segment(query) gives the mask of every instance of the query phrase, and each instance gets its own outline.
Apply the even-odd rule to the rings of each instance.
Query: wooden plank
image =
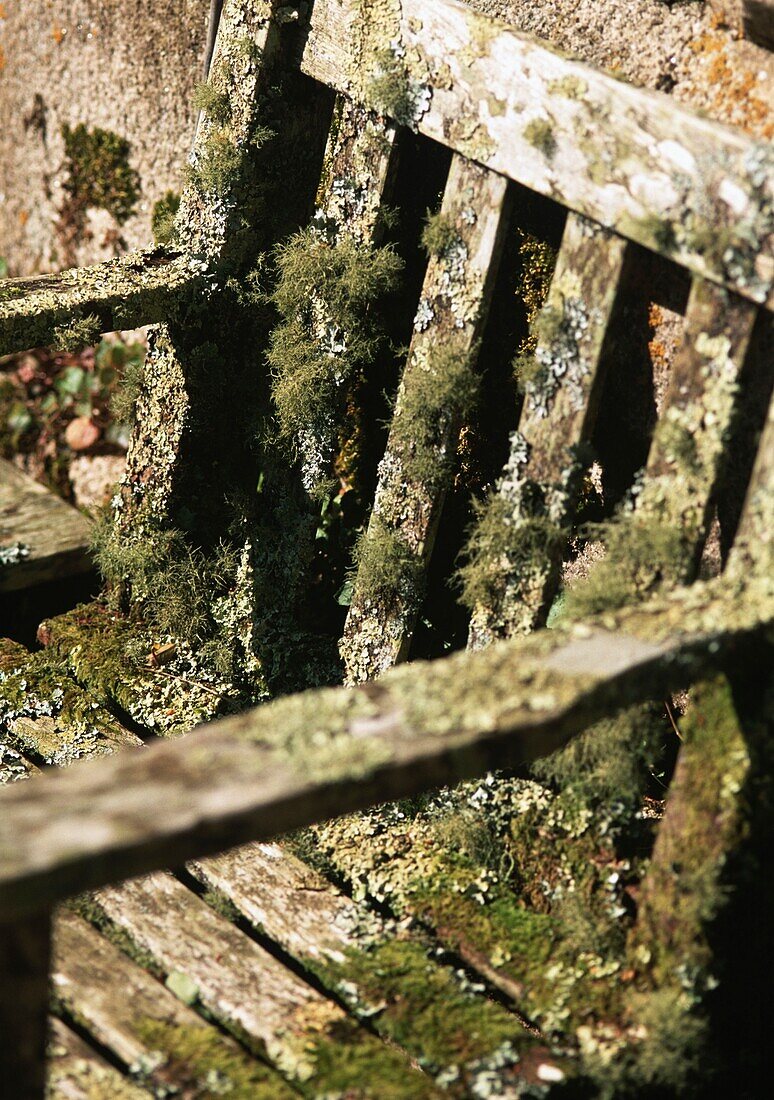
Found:
[[[0,791],[0,912],[8,918],[45,908],[50,902],[91,887],[219,851],[248,840],[265,839],[312,822],[535,758],[561,746],[575,733],[615,710],[680,686],[725,660],[743,660],[747,638],[752,646],[774,617],[774,594],[770,576],[754,574],[746,578],[723,578],[591,620],[503,643],[481,653],[462,653],[427,665],[419,662],[392,670],[377,684],[300,693],[202,728],[182,740],[156,744],[106,760],[89,762],[31,785],[19,783]]]
[[[671,97],[637,88],[570,58],[453,0],[414,0],[365,6],[358,0],[316,0],[301,66],[305,73],[374,107],[385,109],[402,123],[598,222],[757,302],[774,301],[774,259],[771,214],[774,173],[774,148],[677,105]]]
[[[506,181],[460,156],[453,157],[440,214],[441,242],[428,267],[415,320],[411,345],[398,396],[385,456],[382,460],[372,513],[361,551],[360,562],[341,647],[348,683],[374,678],[407,655],[422,597],[425,577],[449,483],[461,418],[475,390],[474,360],[477,342],[482,332],[494,286],[508,213]]]
[[[769,404],[767,419],[762,433],[741,516],[727,566],[727,573],[742,582],[752,573],[762,577],[774,575],[774,542],[771,537],[774,526],[774,395]]]
[[[202,282],[201,265],[192,257],[157,249],[136,251],[98,265],[28,278],[0,280],[0,355],[39,346],[57,345],[61,332],[74,322],[89,319],[95,342],[101,333],[135,328],[163,320],[180,297]]]
[[[722,471],[729,464],[728,443],[738,404],[743,369],[758,309],[754,305],[703,279],[694,278],[687,307],[683,340],[673,365],[664,406],[655,431],[641,487],[635,501],[631,522],[655,523],[680,533],[680,548],[672,562],[654,560],[653,569],[661,574],[661,585],[690,581],[695,575],[706,536],[711,507]]]
[[[50,912],[44,911],[16,923],[0,922],[0,1080],[6,1096],[35,1100],[44,1096],[51,924]]]
[[[526,632],[544,623],[560,577],[562,552],[585,470],[583,448],[593,429],[604,375],[600,368],[604,341],[619,290],[627,249],[624,240],[573,214],[568,219],[549,294],[538,321],[539,338],[534,361],[526,366],[526,394],[518,431],[512,435],[510,457],[497,486],[495,497],[489,500],[471,544],[471,570],[475,569],[488,596],[473,609],[469,633],[469,648],[479,649],[495,639]]]
[[[257,1054],[266,1058],[307,1095],[317,1096],[364,1088],[361,1059],[369,1059],[368,1096],[429,1097],[437,1094],[430,1081],[412,1069],[402,1055],[384,1045],[349,1018],[340,1007],[320,995],[263,948],[214,911],[169,874],[156,874],[96,893],[91,900],[103,917],[129,936],[135,947],[148,954],[165,974],[168,986],[209,1014]]]
[[[214,1080],[225,1096],[231,1092],[261,1100],[282,1100],[295,1094],[275,1072],[246,1053],[235,1041],[222,1034],[81,918],[65,908],[55,916],[52,970],[53,995],[59,1010],[63,1010],[130,1071],[134,1079],[162,1094],[179,1092],[192,1098],[207,1096]]]
[[[498,1096],[518,1095],[518,1085],[540,1080],[538,1068],[551,1066],[555,1074],[565,1074],[563,1059],[552,1054],[503,1007],[463,986],[453,971],[432,958],[429,944],[377,916],[366,904],[352,900],[278,844],[250,844],[213,858],[189,863],[190,871],[217,896],[227,899],[249,922],[344,999],[352,1013],[369,1022],[379,1035],[404,1047],[426,1071],[446,1081],[451,1095],[476,1096],[483,1065],[487,1065],[487,1080]]]
[[[384,228],[382,216],[390,194],[397,163],[397,128],[389,120],[354,103],[341,95],[337,100],[325,154],[316,210],[308,238],[309,247],[315,246],[325,254],[346,242],[351,242],[369,255],[371,247],[378,244]],[[350,344],[350,333],[342,330],[337,316],[326,299],[324,287],[310,285],[303,317],[287,317],[290,323],[301,323],[305,332],[318,344],[322,343],[336,395],[332,394],[320,422],[306,423],[294,443],[300,458],[304,488],[313,496],[333,475],[333,465],[348,398],[359,383],[358,366],[349,362],[341,369],[341,357]],[[310,534],[317,527],[319,509],[315,508]],[[336,341],[331,340],[331,333],[336,333]]]
[[[45,581],[85,573],[92,568],[89,552],[91,525],[85,516],[4,459],[0,459],[0,592],[19,590]]]
[[[127,1079],[60,1020],[51,1017],[49,1024],[48,1062],[46,1096],[48,1100],[147,1100],[149,1092]]]

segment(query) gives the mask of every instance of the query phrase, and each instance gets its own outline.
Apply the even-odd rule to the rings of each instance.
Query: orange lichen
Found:
[[[54,26],[52,30],[52,36],[57,44],[60,45],[63,41],[67,33],[66,29],[58,26]]]
[[[709,106],[710,113],[719,120],[738,126],[753,136],[771,140],[774,136],[774,123],[769,106],[758,92],[760,84],[758,73],[746,65],[738,57],[730,58],[730,45],[726,37],[713,28],[721,26],[715,16],[711,30],[701,35],[692,43],[691,48],[699,61],[697,82],[705,85],[710,93]]]

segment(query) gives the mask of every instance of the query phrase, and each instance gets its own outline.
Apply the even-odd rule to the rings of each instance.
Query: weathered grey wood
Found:
[[[33,347],[55,344],[55,332],[75,321],[89,317],[96,318],[96,327],[102,332],[134,328],[164,320],[176,299],[202,281],[201,265],[191,257],[160,250],[134,252],[96,266],[69,270],[63,273],[0,281],[0,355]]]
[[[55,916],[52,984],[55,1003],[92,1035],[102,1049],[108,1049],[139,1081],[157,1090],[177,1089],[190,1098],[206,1097],[213,1078],[217,1079],[225,1094],[230,1090],[262,1100],[291,1097],[294,1093],[277,1074],[258,1061],[196,1013],[74,912],[64,909]]]
[[[771,536],[774,529],[774,395],[770,401],[767,418],[761,437],[755,462],[727,568],[729,575],[742,581],[752,573],[762,577],[774,575],[774,541]]]
[[[461,415],[474,387],[473,364],[477,342],[484,327],[496,275],[508,213],[506,180],[459,156],[454,156],[440,212],[450,238],[428,266],[386,450],[381,463],[375,498],[341,647],[349,683],[373,679],[391,665],[407,656],[443,505],[450,480]],[[385,561],[392,583],[382,583]]]
[[[37,1100],[44,1096],[51,925],[50,912],[43,911],[17,922],[0,922],[0,1080],[6,1095],[23,1100]]]
[[[366,1087],[368,1096],[385,1095],[379,1077],[394,1074],[394,1096],[432,1096],[436,1091],[410,1068],[408,1061],[363,1030],[334,1003],[325,999],[274,957],[204,903],[169,874],[156,874],[97,892],[91,900],[105,918],[124,931],[138,948],[152,957],[164,973],[169,987],[204,1009],[256,1053],[267,1058],[308,1095],[319,1096],[333,1091],[336,1079],[342,1091]],[[361,1057],[370,1056],[373,1080],[363,1083],[355,1049]],[[330,1066],[331,1043],[338,1047],[339,1065]],[[353,1048],[349,1069],[346,1048]],[[406,1085],[401,1085],[401,1069],[405,1071]]]
[[[367,1021],[384,1039],[399,1043],[431,1074],[449,1076],[450,1066],[456,1069],[455,1081],[448,1086],[452,1095],[470,1096],[483,1063],[492,1062],[487,1079],[499,1096],[516,1096],[531,1073],[523,1061],[552,1066],[561,1073],[562,1059],[548,1053],[505,1008],[463,987],[452,969],[431,958],[427,943],[381,918],[365,904],[345,895],[279,844],[253,843],[207,860],[189,862],[189,870],[209,889],[230,902],[253,925],[344,999],[352,1012]],[[406,1029],[407,1017],[414,1025]]]
[[[742,659],[745,639],[767,629],[774,615],[774,594],[770,577],[724,578],[583,623],[494,646],[480,655],[464,653],[426,665],[418,662],[392,671],[377,685],[307,692],[228,718],[181,741],[161,743],[103,761],[90,762],[60,775],[0,790],[0,912],[9,918],[41,909],[64,895],[256,839],[265,839],[304,824],[546,754],[602,716],[680,685],[726,659]]]
[[[86,517],[4,459],[0,459],[0,592],[22,589],[44,581],[85,573],[92,567],[89,555],[90,524]]]
[[[46,1096],[48,1100],[148,1100],[149,1092],[127,1079],[61,1021],[52,1017],[49,1022],[48,1060]]]
[[[477,569],[487,571],[489,597],[473,610],[469,634],[469,648],[480,649],[496,638],[527,632],[544,622],[559,581],[564,536],[575,509],[586,464],[582,450],[593,429],[603,381],[601,362],[603,345],[618,294],[627,250],[626,242],[576,215],[569,215],[548,298],[540,316],[533,377],[528,383],[518,431],[512,435],[510,456],[497,487],[498,499],[489,506],[503,510],[496,538],[474,540],[473,552]],[[537,511],[543,526],[555,532],[553,539],[530,537]],[[512,549],[503,549],[508,534]]]
[[[705,540],[710,511],[717,485],[725,465],[729,462],[728,445],[733,419],[737,410],[741,376],[758,310],[754,305],[698,277],[693,282],[686,313],[683,342],[673,364],[664,405],[651,446],[641,488],[633,507],[633,522],[654,522],[679,532],[682,552],[672,563],[654,561],[654,570],[660,570],[665,581],[672,584],[693,579]]]
[[[362,5],[359,0],[316,0],[301,68],[310,75],[373,106],[389,109],[400,122],[652,249],[674,257],[679,263],[758,302],[772,301],[774,282],[771,212],[773,148],[683,108],[667,96],[637,88],[573,60],[452,0],[404,0],[400,3]]]

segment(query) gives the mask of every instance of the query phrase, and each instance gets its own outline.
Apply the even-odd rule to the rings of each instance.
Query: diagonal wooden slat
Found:
[[[453,0],[404,0],[400,3],[363,6],[360,0],[316,0],[301,66],[308,75],[386,112],[416,130],[601,224],[757,302],[774,301],[774,257],[772,249],[773,147],[683,108],[668,96],[637,88],[570,58]]]
[[[134,252],[99,265],[70,270],[57,274],[0,281],[0,356],[38,346],[56,345],[62,331],[74,322],[90,319],[90,326],[94,334],[138,327],[163,321],[181,296],[204,284],[202,265],[192,257],[160,250]]]
[[[52,969],[53,992],[59,1010],[78,1021],[82,1029],[147,1086],[159,1091],[178,1090],[186,1095],[204,1097],[215,1079],[225,1094],[240,1089],[259,1100],[285,1100],[295,1094],[275,1072],[253,1058],[175,996],[76,913],[63,908],[55,918]]]
[[[518,431],[512,435],[510,456],[494,495],[489,500],[471,547],[473,562],[488,597],[473,609],[468,646],[478,650],[495,638],[526,632],[544,622],[559,579],[566,528],[575,508],[586,463],[583,448],[593,429],[603,379],[600,367],[605,337],[616,302],[627,252],[626,241],[577,216],[569,215],[549,294],[538,321],[539,338],[534,362],[523,366],[526,394]]]
[[[742,512],[727,567],[728,574],[741,580],[751,573],[761,577],[774,576],[774,542],[771,537],[774,526],[774,396],[769,403],[767,418],[761,437]]]
[[[421,1076],[398,1051],[384,1045],[262,947],[213,910],[169,874],[156,874],[99,891],[89,900],[102,917],[129,936],[134,945],[153,959],[171,986],[196,1003],[251,1050],[273,1064],[303,1093],[309,1097],[342,1093],[362,1087],[361,1059],[368,1058],[370,1067],[369,1096],[393,1095],[404,1100],[419,1100],[439,1095],[429,1080]]]
[[[125,1078],[108,1062],[61,1021],[52,1017],[49,1022],[48,1066],[46,1090],[45,1094],[48,1100],[98,1100],[101,1096],[113,1100],[148,1100],[148,1092]]]
[[[475,391],[474,360],[494,286],[507,217],[507,181],[458,155],[452,163],[436,230],[442,235],[435,255],[430,260],[414,324],[414,330],[385,454],[381,462],[372,516],[361,546],[360,561],[341,647],[349,683],[373,678],[407,654],[421,600],[424,581],[450,479],[461,418]]]
[[[774,590],[769,575],[752,574],[749,578],[726,577],[591,620],[427,664],[417,662],[389,671],[378,684],[305,692],[218,722],[175,742],[163,742],[107,760],[84,763],[62,773],[0,790],[0,914],[5,921],[48,906],[63,896],[256,839],[265,839],[305,824],[545,755],[600,717],[680,685],[725,661],[744,659],[745,640],[769,629],[774,616]]]

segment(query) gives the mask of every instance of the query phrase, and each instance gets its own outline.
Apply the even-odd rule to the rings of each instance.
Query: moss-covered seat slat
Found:
[[[552,1051],[503,1006],[471,990],[452,968],[433,958],[430,942],[374,912],[368,905],[340,892],[326,878],[289,853],[286,845],[253,843],[212,858],[190,862],[189,869],[208,890],[247,919],[255,929],[270,937],[300,965],[344,999],[351,1012],[369,1022],[382,1037],[402,1047],[453,1095],[474,1096],[485,1080],[505,1093],[521,1084],[538,1084],[541,1072],[559,1079],[572,1072],[568,1060]]]
[[[199,1007],[253,1053],[276,1067],[293,1087],[309,1097],[364,1089],[367,1096],[389,1095],[413,1100],[438,1095],[429,1079],[419,1073],[397,1049],[388,1047],[266,950],[167,873],[159,873],[94,892],[89,897],[88,906],[103,926],[128,939],[178,996]]]
[[[61,908],[55,922],[52,967],[53,996],[56,1011],[74,1021],[102,1050],[108,1050],[141,1087],[159,1090],[177,1090],[194,1098],[205,1098],[214,1086],[231,1095],[260,1100],[278,1100],[295,1095],[276,1072],[256,1060],[162,984],[115,944],[70,908]],[[88,911],[84,900],[80,907]]]
[[[0,356],[38,346],[81,347],[96,341],[101,333],[135,328],[165,320],[177,300],[202,280],[202,266],[186,255],[159,249],[133,252],[98,265],[70,270],[57,274],[0,281]]]
[[[48,1053],[48,1064],[46,1094],[51,1100],[135,1100],[147,1100],[149,1094],[145,1089],[129,1080],[69,1027],[54,1016],[49,1022]]]
[[[389,110],[401,123],[617,232],[754,301],[774,303],[774,259],[769,218],[772,198],[772,147],[684,108],[669,96],[637,88],[561,54],[549,46],[509,28],[455,0],[404,0],[399,4],[370,8],[360,0],[315,0],[301,67],[311,76],[374,107]]]

